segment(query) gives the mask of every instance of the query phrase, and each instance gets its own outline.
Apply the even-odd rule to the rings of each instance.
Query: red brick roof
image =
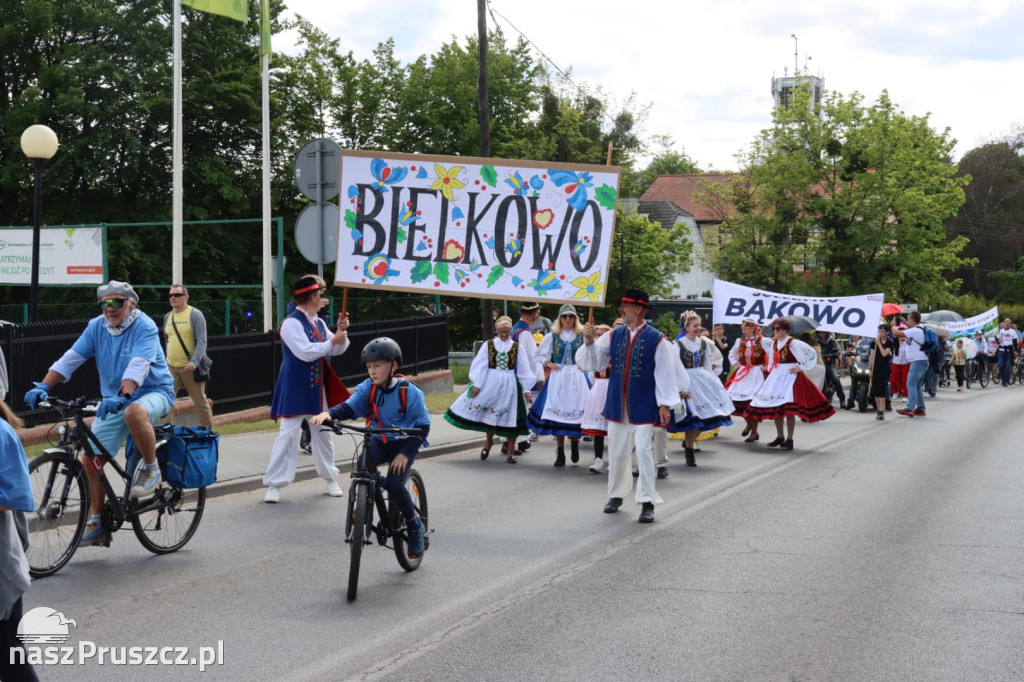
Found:
[[[721,214],[724,208],[730,213],[734,210],[731,205],[723,207],[709,206],[694,199],[695,189],[716,183],[726,183],[737,175],[728,173],[709,173],[702,174],[665,175],[658,177],[641,199],[641,201],[669,201],[693,215],[697,223],[720,222],[725,216]]]

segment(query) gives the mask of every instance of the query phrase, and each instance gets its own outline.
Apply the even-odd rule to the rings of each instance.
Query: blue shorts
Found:
[[[91,427],[93,432],[105,449],[114,456],[128,437],[129,431],[124,418],[125,409],[132,404],[140,404],[147,410],[151,424],[158,424],[173,408],[173,403],[162,393],[154,391],[130,402],[117,414],[108,416],[104,419],[95,418]]]

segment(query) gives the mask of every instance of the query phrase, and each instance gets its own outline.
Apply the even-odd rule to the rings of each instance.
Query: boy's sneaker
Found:
[[[603,458],[599,457],[595,457],[594,462],[589,466],[589,471],[594,474],[599,474],[604,473],[604,462]]]
[[[914,416],[919,417],[925,417],[927,412],[923,409],[919,409],[914,411]]]
[[[907,409],[898,409],[897,413],[904,416],[913,417],[915,416],[915,412],[912,411]]]
[[[265,503],[270,503],[275,504],[280,501],[280,488],[274,486],[270,486],[267,490],[264,500]]]
[[[327,482],[326,489],[327,494],[332,497],[343,497],[343,492],[336,480],[333,479]]]
[[[131,488],[130,495],[133,498],[145,497],[151,495],[155,492],[161,481],[160,469],[152,470],[141,464],[135,472],[133,483]]]
[[[108,544],[107,539],[107,533],[101,524],[87,523],[84,530],[83,535],[78,544],[79,547],[92,546],[103,546]]]
[[[422,555],[424,551],[424,531],[422,522],[419,518],[408,524],[407,529],[408,540],[407,543],[407,552],[410,558],[416,558]]]

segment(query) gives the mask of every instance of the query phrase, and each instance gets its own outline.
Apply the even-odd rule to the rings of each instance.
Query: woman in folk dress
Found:
[[[536,433],[556,436],[556,459],[553,466],[565,467],[564,441],[567,436],[571,439],[571,461],[576,464],[579,459],[579,442],[585,401],[590,389],[589,378],[575,365],[575,353],[583,344],[583,326],[579,321],[575,308],[570,304],[561,306],[558,319],[540,344],[537,357],[543,366],[551,370],[549,376],[529,413],[528,422],[531,430]]]
[[[670,430],[685,432],[685,443],[684,447],[687,466],[696,466],[694,446],[699,435],[733,423],[730,416],[734,409],[733,402],[713,370],[713,344],[710,339],[700,336],[701,318],[697,313],[688,310],[683,317],[684,335],[676,341],[680,358],[688,376],[690,385],[684,396],[689,414],[681,421],[676,423]]]
[[[470,387],[452,405],[445,414],[445,420],[459,428],[486,432],[486,445],[480,454],[481,460],[488,457],[495,433],[507,440],[507,463],[516,464],[515,445],[517,437],[529,434],[526,421],[525,391],[537,383],[527,355],[511,337],[513,323],[509,317],[503,316],[496,320],[497,337],[482,345],[472,363],[469,371]]]
[[[735,370],[726,384],[726,388],[732,399],[735,407],[733,414],[744,418],[746,423],[742,436],[746,437],[745,442],[751,443],[759,440],[758,427],[759,422],[746,417],[746,410],[754,396],[758,393],[765,381],[768,357],[771,341],[762,337],[758,322],[752,318],[745,318],[740,322],[743,336],[736,341],[729,354],[730,361]]]
[[[603,458],[604,448],[604,438],[607,434],[607,421],[603,414],[608,388],[608,373],[610,366],[604,370],[593,373],[593,383],[585,401],[583,418],[581,424],[581,431],[584,435],[592,436],[595,455],[594,461],[589,468],[590,472],[596,474],[607,473],[608,467]],[[597,338],[610,331],[611,327],[607,325],[597,325],[595,329]]]
[[[818,387],[814,385],[805,373],[813,368],[817,361],[817,354],[810,346],[789,336],[792,325],[788,318],[776,319],[771,325],[773,336],[769,349],[770,372],[758,394],[751,401],[745,414],[748,418],[758,421],[774,420],[778,437],[767,446],[792,451],[796,416],[807,423],[826,419],[835,414],[831,404]],[[783,431],[784,419],[786,423],[786,436]]]

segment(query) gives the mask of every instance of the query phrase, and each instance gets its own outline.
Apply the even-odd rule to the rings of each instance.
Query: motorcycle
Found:
[[[870,378],[869,373],[869,361],[874,339],[870,338],[861,338],[855,350],[846,351],[846,355],[853,359],[850,363],[850,375],[851,381],[849,399],[856,403],[859,412],[866,412],[868,408],[868,398]]]

